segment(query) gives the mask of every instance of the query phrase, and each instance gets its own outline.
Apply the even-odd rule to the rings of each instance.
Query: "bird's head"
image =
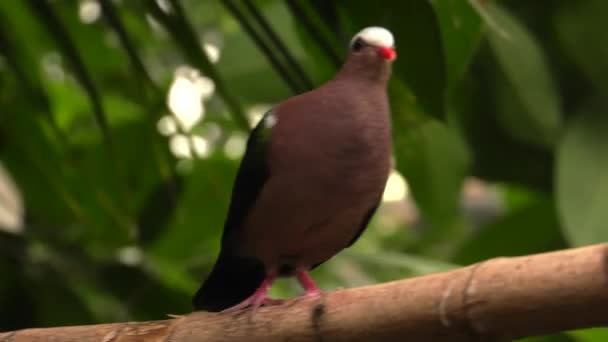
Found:
[[[353,55],[359,55],[364,56],[367,58],[379,58],[388,61],[393,61],[397,55],[395,49],[393,36],[390,31],[382,27],[372,26],[363,29],[353,37],[350,43],[350,53]]]

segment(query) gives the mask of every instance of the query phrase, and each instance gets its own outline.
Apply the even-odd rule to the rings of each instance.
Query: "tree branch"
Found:
[[[464,341],[505,340],[566,330],[608,325],[608,243],[587,247],[521,257],[493,259],[457,270],[367,287],[334,291],[326,294],[317,300],[293,300],[281,306],[260,308],[253,317],[249,311],[227,314],[196,312],[171,320],[25,330],[0,334],[0,341],[78,341],[82,342],[95,341],[113,342],[128,341],[284,341],[391,341],[396,340],[423,341]]]

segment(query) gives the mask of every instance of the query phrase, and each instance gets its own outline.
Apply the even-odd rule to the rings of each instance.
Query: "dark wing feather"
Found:
[[[264,265],[254,258],[241,255],[233,249],[235,239],[237,234],[269,176],[269,171],[267,163],[267,151],[271,135],[271,128],[267,121],[272,114],[269,110],[249,136],[246,151],[239,168],[233,188],[231,201],[223,232],[221,252],[212,270],[192,300],[195,310],[221,311],[239,303],[254,293],[266,276]]]
[[[222,239],[222,246],[229,246],[232,236],[242,225],[260,192],[269,176],[269,171],[267,161],[267,151],[271,135],[271,129],[268,124],[269,117],[273,115],[272,109],[263,115],[263,117],[253,130],[248,138],[247,147],[239,168],[233,188],[232,193],[231,201],[224,227],[224,231]]]

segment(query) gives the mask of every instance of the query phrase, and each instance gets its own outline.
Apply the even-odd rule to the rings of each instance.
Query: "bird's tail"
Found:
[[[265,268],[262,262],[253,258],[237,256],[227,255],[227,253],[220,253],[215,265],[205,281],[195,295],[192,301],[195,309],[216,312],[224,310],[241,302],[251,296],[264,280],[265,276]]]

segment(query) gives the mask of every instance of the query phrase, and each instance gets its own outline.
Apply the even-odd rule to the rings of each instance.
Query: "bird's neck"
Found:
[[[370,86],[379,86],[385,89],[391,74],[391,66],[389,63],[382,61],[372,61],[358,60],[354,58],[349,58],[343,65],[334,78],[335,81],[345,81],[350,82],[354,81],[359,82],[364,82]]]

